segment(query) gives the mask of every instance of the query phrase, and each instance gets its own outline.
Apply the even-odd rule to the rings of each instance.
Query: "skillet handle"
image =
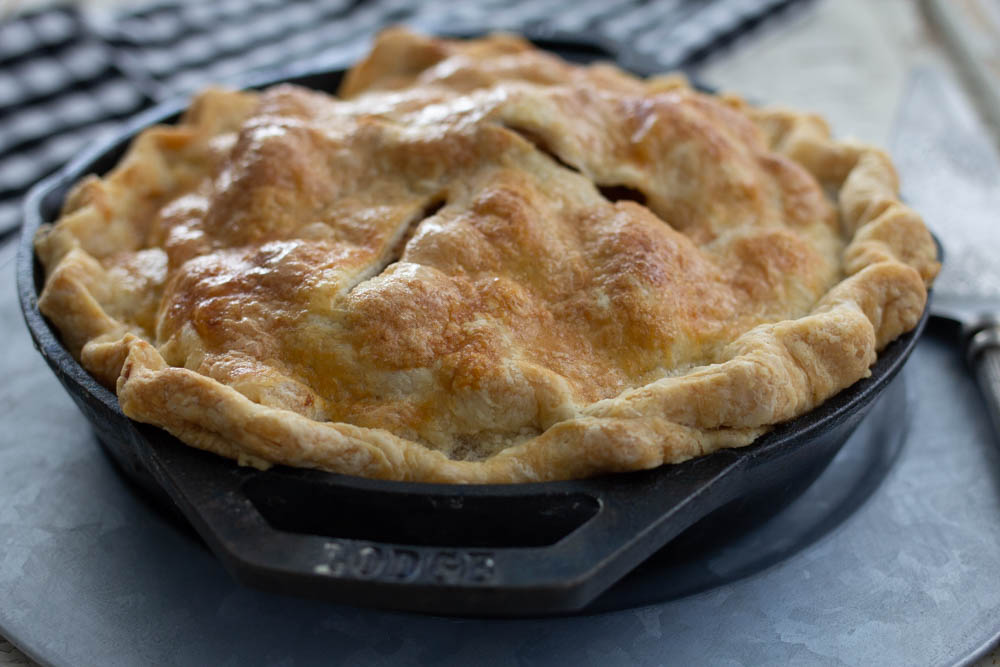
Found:
[[[970,365],[973,369],[977,379],[995,428],[995,433],[1000,443],[1000,323],[995,323],[978,331],[969,340],[967,356]]]
[[[445,614],[478,615],[521,615],[579,610],[683,530],[730,499],[734,485],[719,483],[742,465],[742,459],[725,453],[676,466],[665,475],[663,469],[586,481],[539,485],[452,486],[391,483],[307,471],[271,470],[264,474],[178,443],[155,429],[139,426],[141,437],[150,443],[148,466],[201,536],[237,579],[251,586],[277,592],[303,594],[356,605]],[[311,526],[275,527],[273,512],[261,506],[301,503],[291,514],[296,517],[306,510],[364,515],[363,504],[379,494],[388,498],[399,521],[421,513],[429,497],[441,506],[488,507],[478,520],[489,527],[491,510],[506,526],[537,521],[553,506],[568,499],[597,509],[590,518],[553,544],[504,545],[504,535],[488,535],[482,546],[444,546],[324,535]],[[536,492],[541,502],[532,510],[523,500]],[[284,474],[290,482],[285,488],[272,482]],[[448,513],[440,509],[430,521]]]

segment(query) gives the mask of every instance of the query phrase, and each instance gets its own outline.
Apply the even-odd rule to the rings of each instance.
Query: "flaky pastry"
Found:
[[[119,165],[102,178],[90,175],[71,191],[58,222],[39,231],[35,247],[47,273],[39,305],[84,367],[116,392],[126,416],[162,427],[188,444],[261,467],[282,463],[385,479],[473,483],[542,481],[648,468],[748,444],[775,424],[802,414],[868,374],[879,350],[917,323],[938,267],[934,245],[919,216],[898,201],[896,174],[885,153],[866,145],[834,140],[820,117],[697,92],[678,77],[635,78],[610,65],[574,66],[509,35],[455,42],[393,29],[380,34],[369,56],[347,73],[338,97],[285,84],[259,92],[207,91],[198,96],[178,124],[143,130]]]

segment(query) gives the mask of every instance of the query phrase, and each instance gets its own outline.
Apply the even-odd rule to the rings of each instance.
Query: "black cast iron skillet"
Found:
[[[159,106],[141,115],[115,138],[93,147],[29,192],[17,266],[20,304],[35,345],[94,428],[102,444],[131,478],[181,512],[238,580],[255,587],[359,605],[444,614],[527,615],[571,612],[582,608],[655,551],[696,523],[699,539],[718,540],[762,522],[802,493],[822,472],[911,353],[927,319],[926,310],[915,330],[897,339],[881,353],[870,375],[802,417],[778,426],[753,445],[651,470],[573,481],[515,485],[444,485],[377,481],[309,470],[278,467],[262,472],[186,446],[162,430],[126,419],[114,394],[99,384],[70,356],[36,304],[44,278],[31,244],[39,224],[56,219],[68,188],[87,173],[104,173],[117,163],[137,131],[151,124],[174,121],[184,105],[177,102]],[[343,71],[301,73],[288,70],[253,81],[251,88],[284,81],[335,92]],[[548,38],[541,43],[576,60],[590,59],[602,49]]]

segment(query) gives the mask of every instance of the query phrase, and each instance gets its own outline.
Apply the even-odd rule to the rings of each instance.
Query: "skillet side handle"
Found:
[[[975,374],[994,425],[998,444],[1000,444],[1000,323],[995,323],[982,329],[973,335],[969,341],[967,354],[968,361]]]
[[[623,483],[620,478],[580,482],[576,495],[590,496],[601,505],[599,511],[555,544],[531,547],[516,546],[474,547],[429,546],[286,531],[271,525],[246,492],[247,485],[259,472],[177,443],[150,427],[140,427],[151,444],[148,459],[149,467],[205,541],[237,579],[252,586],[273,591],[319,597],[348,604],[443,614],[506,616],[579,610],[675,535],[731,498],[731,487],[719,482],[741,466],[742,459],[733,453],[670,469],[667,474],[637,473]],[[516,487],[485,487],[476,493],[502,499],[517,493]],[[363,487],[371,481],[341,482]],[[340,510],[349,511],[348,503],[341,503]],[[293,493],[309,493],[303,486]]]

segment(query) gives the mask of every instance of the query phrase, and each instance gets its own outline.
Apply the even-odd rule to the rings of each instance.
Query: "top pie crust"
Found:
[[[919,216],[898,201],[896,174],[883,151],[834,139],[817,115],[750,106],[738,97],[703,95],[676,77],[635,78],[610,65],[573,66],[511,35],[452,42],[393,29],[380,34],[370,55],[347,74],[338,98],[284,84],[259,93],[210,90],[199,95],[177,126],[153,127],[139,134],[121,164],[103,178],[87,177],[70,192],[58,223],[40,230],[35,246],[48,276],[38,304],[85,367],[116,392],[126,416],[161,426],[191,445],[261,467],[278,463],[386,479],[473,483],[555,480],[652,467],[750,443],[774,424],[802,414],[867,374],[878,350],[916,325],[937,267],[934,244]]]

